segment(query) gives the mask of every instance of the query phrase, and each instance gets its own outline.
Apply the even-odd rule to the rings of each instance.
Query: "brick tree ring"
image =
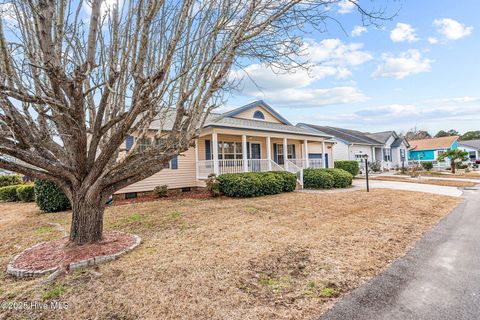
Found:
[[[67,245],[68,243],[68,237],[38,244],[25,250],[13,258],[7,266],[6,272],[11,275],[21,278],[28,277],[34,277],[52,273],[58,270],[72,271],[83,267],[95,265],[114,260],[137,247],[141,242],[140,236],[117,232],[104,233],[103,239],[97,243],[71,247]]]

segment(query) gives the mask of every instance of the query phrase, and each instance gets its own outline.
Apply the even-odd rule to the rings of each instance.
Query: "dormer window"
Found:
[[[264,115],[261,111],[258,110],[254,112],[253,117],[254,119],[258,119],[265,120],[265,116]]]

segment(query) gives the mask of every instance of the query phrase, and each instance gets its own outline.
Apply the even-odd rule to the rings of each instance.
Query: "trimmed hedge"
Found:
[[[311,189],[332,189],[335,183],[334,179],[332,175],[325,170],[329,169],[304,169],[303,174],[304,184],[304,188]]]
[[[345,188],[351,185],[353,180],[352,174],[343,169],[333,168],[327,169],[305,169],[303,174],[304,178],[304,188],[313,189],[322,189],[341,188]]]
[[[67,210],[71,207],[69,200],[60,187],[51,182],[42,180],[36,180],[34,184],[35,198],[36,204],[42,211],[47,212],[55,212]]]
[[[334,167],[338,169],[342,169],[348,172],[354,177],[359,173],[359,165],[358,161],[336,160],[338,161],[334,161]]]
[[[15,185],[19,185],[23,183],[21,178],[19,175],[15,174],[9,174],[5,175],[0,175],[0,187],[10,186]]]
[[[34,186],[32,185],[21,185],[16,189],[18,199],[21,201],[27,202],[31,202],[35,201],[35,197]]]
[[[19,199],[17,195],[17,189],[22,185],[11,185],[9,186],[1,187],[0,190],[0,201],[5,201],[9,202],[18,201]]]
[[[248,173],[223,174],[217,177],[219,184],[220,192],[231,197],[253,197],[267,195],[278,194],[282,192],[286,192],[295,190],[296,184],[296,177],[294,174],[287,172],[252,172]]]
[[[297,185],[297,179],[296,175],[290,172],[284,171],[272,171],[271,173],[278,175],[283,178],[283,192],[291,192],[295,190]]]

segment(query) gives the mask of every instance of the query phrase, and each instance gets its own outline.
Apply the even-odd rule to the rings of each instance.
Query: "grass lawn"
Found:
[[[108,209],[105,218],[105,228],[125,231],[140,235],[144,241],[139,247],[119,260],[91,269],[78,270],[59,279],[53,284],[43,284],[43,279],[17,280],[5,274],[4,267],[14,255],[38,242],[59,238],[68,230],[70,213],[42,214],[31,204],[0,204],[0,301],[49,301],[55,299],[68,303],[69,307],[66,311],[39,310],[21,313],[17,311],[0,310],[0,318],[73,319],[311,319],[322,313],[340,297],[381,271],[393,260],[403,255],[424,232],[436,223],[462,200],[456,198],[403,191],[383,190],[378,189],[368,193],[361,191],[324,194],[292,193],[249,199],[208,199],[168,200],[115,206]]]
[[[413,183],[434,185],[443,186],[458,187],[462,188],[469,187],[474,187],[475,183],[467,181],[462,181],[447,179],[424,179],[426,178],[420,179],[412,179],[407,176],[381,176],[375,177],[375,176],[371,178],[372,180],[393,181]]]
[[[477,179],[480,179],[480,171],[473,171],[467,172],[457,171],[457,173],[453,174],[449,171],[431,171],[427,172],[422,170],[421,175],[424,176],[432,176],[436,177],[453,178]]]

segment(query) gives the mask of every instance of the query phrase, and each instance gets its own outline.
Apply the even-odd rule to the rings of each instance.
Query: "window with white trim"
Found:
[[[231,160],[235,159],[240,160],[243,158],[242,153],[242,143],[240,142],[234,142],[220,141],[218,144],[218,156],[219,160],[223,160],[223,159],[227,160]]]
[[[152,139],[147,137],[143,137],[139,142],[137,148],[138,152],[142,152],[146,150],[152,143]]]
[[[284,164],[284,159],[283,144],[277,144],[277,163],[280,164]],[[289,145],[287,145],[287,159],[293,159],[295,158],[294,149],[293,145],[291,144]]]
[[[385,148],[384,151],[384,161],[389,162],[391,161],[391,149],[389,148]]]

